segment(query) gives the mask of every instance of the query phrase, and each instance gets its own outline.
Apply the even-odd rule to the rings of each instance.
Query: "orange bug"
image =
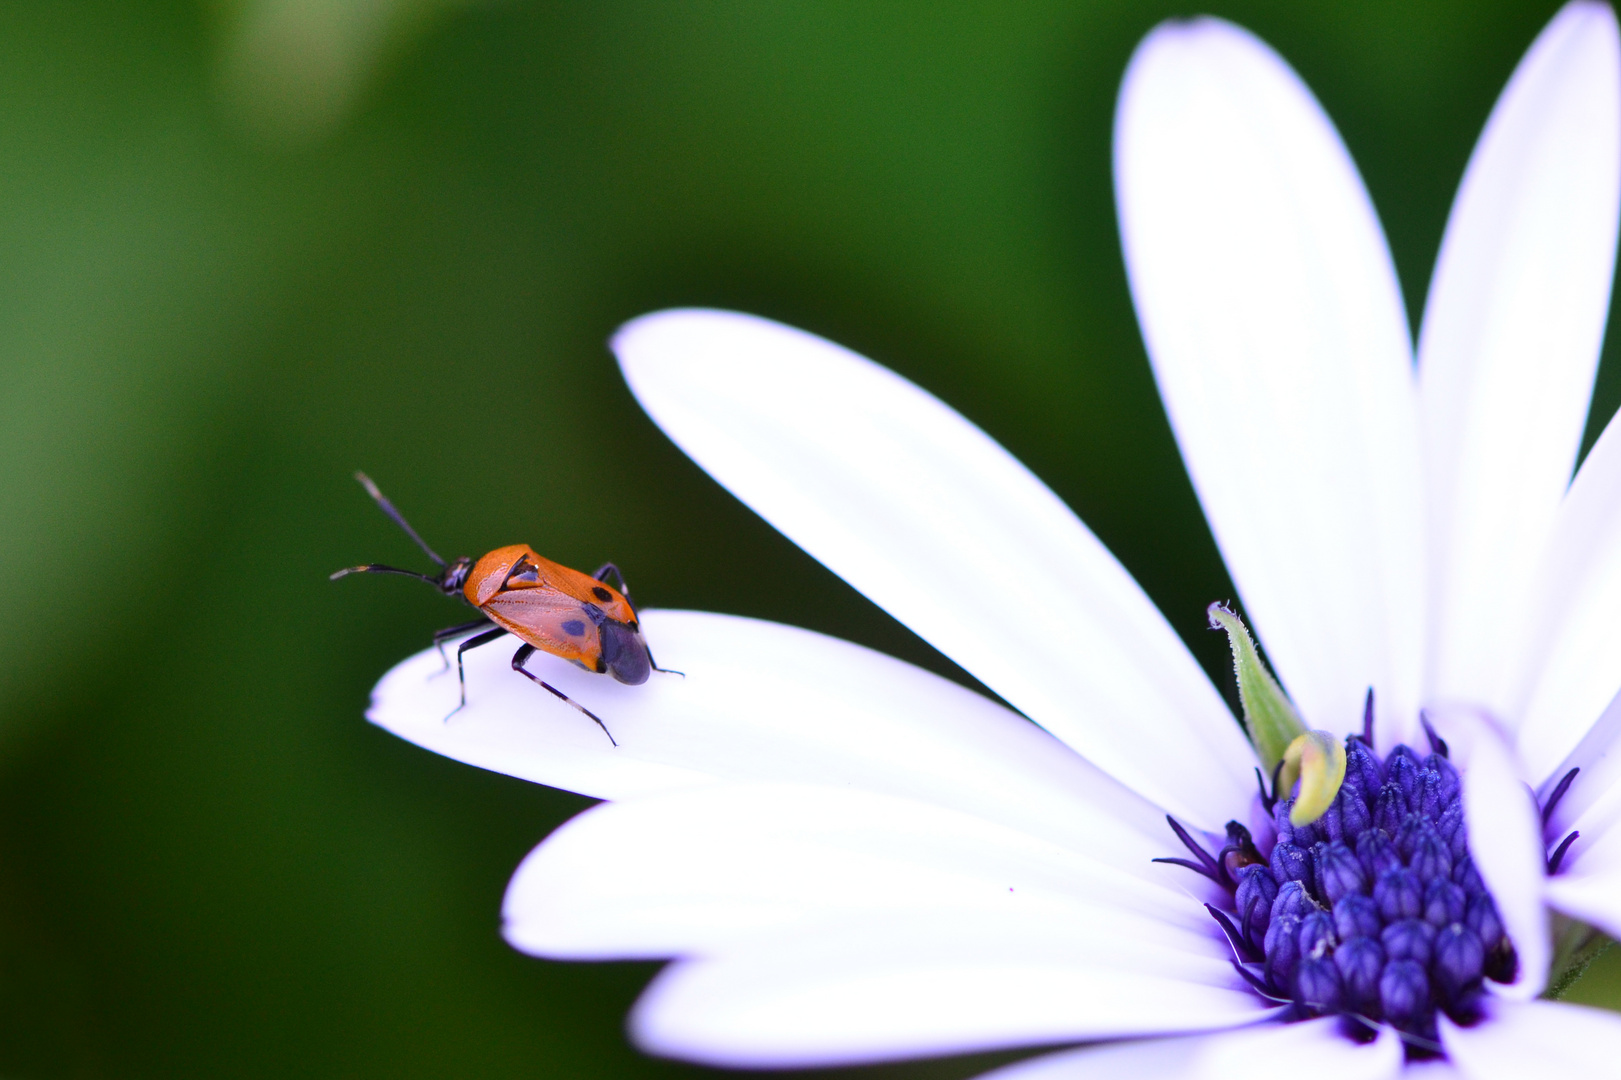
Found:
[[[537,650],[552,654],[591,672],[609,674],[622,683],[636,686],[647,681],[652,671],[668,672],[655,664],[640,630],[623,575],[613,563],[606,563],[590,576],[540,556],[526,544],[497,548],[475,561],[465,555],[447,564],[416,532],[365,473],[355,473],[358,480],[381,509],[442,569],[437,577],[377,563],[344,568],[329,576],[333,581],[352,573],[383,573],[410,576],[432,584],[448,597],[458,594],[481,614],[478,619],[435,632],[432,639],[444,657],[444,642],[493,624],[491,628],[462,642],[456,651],[461,697],[455,713],[466,704],[463,653],[511,634],[524,642],[512,657],[511,668],[593,720],[618,745],[600,717],[526,669],[525,664]],[[619,581],[617,590],[606,584],[609,573]]]

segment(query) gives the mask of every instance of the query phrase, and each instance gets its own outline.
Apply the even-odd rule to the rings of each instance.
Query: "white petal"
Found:
[[[1543,827],[1543,840],[1552,847],[1573,831],[1579,834],[1563,858],[1559,873],[1548,880],[1545,891],[1550,904],[1568,914],[1604,927],[1612,934],[1621,934],[1621,827],[1621,747],[1621,694],[1617,694],[1598,721],[1538,789],[1539,804],[1545,806],[1561,779],[1573,769],[1579,770]]]
[[[1600,929],[1612,937],[1621,936],[1621,867],[1615,866],[1613,857],[1609,865],[1601,870],[1578,862],[1570,871],[1549,879],[1546,890],[1548,903],[1561,912]]]
[[[1621,587],[1621,424],[1612,419],[1585,461],[1558,510],[1553,533],[1536,582],[1537,603],[1520,636],[1516,619],[1498,620],[1505,637],[1517,638],[1528,672],[1518,697],[1508,704],[1502,715],[1519,718],[1518,744],[1532,776],[1544,775],[1579,742],[1621,686]]]
[[[1368,195],[1333,126],[1293,71],[1263,43],[1232,24],[1208,18],[1160,25],[1139,47],[1128,70],[1117,110],[1115,144],[1117,201],[1132,291],[1154,370],[1186,464],[1233,579],[1281,680],[1311,726],[1341,733],[1359,728],[1365,691],[1376,688],[1382,741],[1404,738],[1417,702],[1424,636],[1419,452],[1410,341],[1395,273]]]
[[[1229,976],[1231,949],[1203,907],[1179,888],[1187,873],[1153,879],[1121,870],[1049,841],[963,813],[892,796],[796,785],[716,786],[599,806],[573,819],[530,854],[511,881],[503,909],[507,939],[523,951],[558,959],[613,959],[726,954],[832,922],[950,917],[941,951],[970,923],[1054,921],[1090,937],[1093,956],[1156,974]]]
[[[1539,36],[1505,88],[1474,152],[1452,212],[1432,282],[1419,346],[1421,401],[1430,484],[1433,604],[1432,689],[1437,695],[1478,701],[1504,714],[1515,694],[1516,654],[1536,638],[1520,635],[1531,582],[1579,449],[1609,303],[1621,189],[1621,59],[1614,16],[1606,3],[1571,3]],[[1590,723],[1608,692],[1577,720]]]
[[[1433,722],[1450,745],[1462,775],[1462,795],[1471,857],[1495,902],[1518,957],[1519,972],[1513,985],[1488,984],[1493,991],[1517,998],[1535,997],[1545,987],[1551,955],[1548,920],[1544,900],[1546,856],[1538,807],[1519,772],[1503,736],[1484,714],[1458,710],[1432,712]]]
[[[1442,1059],[1430,1059],[1428,1060],[1417,1060],[1406,1064],[1401,1073],[1403,1080],[1460,1080],[1464,1075],[1452,1062]]]
[[[369,718],[402,737],[457,760],[545,784],[613,800],[729,779],[797,781],[896,793],[946,805],[1083,847],[1135,868],[1156,855],[1172,854],[1175,841],[1158,809],[1113,782],[1052,737],[1002,706],[931,673],[845,641],[778,624],[705,612],[643,611],[642,627],[658,661],[686,676],[656,674],[643,686],[625,686],[541,654],[529,664],[542,677],[604,718],[619,744],[616,748],[593,723],[509,670],[511,640],[466,653],[468,706],[447,720],[457,701],[457,681],[431,649],[398,665],[377,685]]]
[[[1268,1014],[1268,1007],[1231,973],[1209,983],[1159,976],[1107,956],[1099,960],[1091,936],[1068,921],[1041,919],[996,924],[924,917],[816,931],[735,956],[676,962],[655,979],[631,1015],[632,1037],[650,1052],[731,1067],[813,1066],[949,1053],[1053,1041],[1208,1030],[1249,1023]]]
[[[1383,1028],[1372,1042],[1361,1046],[1341,1036],[1337,1017],[1287,1024],[1265,1024],[1212,1035],[1116,1043],[1047,1055],[985,1074],[980,1080],[1114,1080],[1123,1076],[1138,1080],[1223,1080],[1247,1076],[1308,1074],[1314,1080],[1380,1080],[1403,1073],[1403,1056],[1400,1041],[1389,1028]]]
[[[1522,1080],[1527,1077],[1557,1077],[1561,1080],[1597,1080],[1614,1077],[1621,1054],[1621,1015],[1605,1010],[1548,1001],[1491,1002],[1491,1016],[1473,1027],[1463,1028],[1441,1018],[1441,1035],[1448,1054],[1468,1080]]]
[[[1539,805],[1545,805],[1561,779],[1572,769],[1580,770],[1551,814],[1544,829],[1544,841],[1554,842],[1575,828],[1581,831],[1580,852],[1592,850],[1601,840],[1617,844],[1617,862],[1621,864],[1621,833],[1612,841],[1604,839],[1620,832],[1613,828],[1621,818],[1621,694],[1617,694],[1576,747],[1549,773],[1537,790]]]
[[[1621,735],[1621,695],[1616,696],[1599,720],[1537,790],[1539,804],[1544,806],[1562,777],[1574,768],[1579,771],[1543,827],[1543,840],[1552,847],[1573,831],[1580,833],[1563,858],[1559,872],[1546,880],[1545,891],[1547,902],[1559,911],[1597,926],[1613,936],[1621,936],[1621,827]]]
[[[1015,706],[1112,775],[1173,813],[1211,829],[1221,826],[1248,795],[1254,758],[1234,721],[1181,642],[1120,565],[1051,491],[986,435],[934,397],[876,364],[806,333],[750,316],[691,309],[653,314],[626,325],[613,341],[632,392],[661,428],[703,468],[777,528]]]
[[[1217,1035],[1135,1040],[1109,1043],[1043,1055],[983,1074],[978,1080],[1117,1080],[1123,1076],[1135,1080],[1182,1080],[1195,1074],[1191,1072],[1197,1054],[1208,1041],[1225,1037],[1225,1033]]]

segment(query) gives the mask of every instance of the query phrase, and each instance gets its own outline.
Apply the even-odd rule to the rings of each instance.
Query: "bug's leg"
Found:
[[[647,652],[649,663],[653,671],[664,673],[676,674],[685,677],[685,673],[671,669],[665,669],[658,666],[649,649]]]
[[[612,744],[617,748],[617,743],[601,718],[556,688],[547,683],[525,668],[524,664],[536,651],[535,647],[526,643],[515,652],[512,661],[512,668],[519,673],[593,720],[609,738]]]
[[[433,635],[433,643],[438,650],[444,662],[444,667],[442,673],[449,670],[449,660],[444,648],[444,643],[461,635],[489,624],[488,618],[481,618],[466,623],[438,630]]]
[[[629,595],[628,584],[619,568],[613,562],[606,562],[593,573],[592,577],[599,581],[607,581],[607,575],[611,573],[617,581],[618,590],[628,599]]]
[[[457,707],[443,718],[447,721],[465,706],[465,673],[463,663],[463,654],[467,651],[495,641],[507,633],[504,629],[497,627],[491,630],[462,642],[457,651],[457,668],[460,687],[460,701]]]

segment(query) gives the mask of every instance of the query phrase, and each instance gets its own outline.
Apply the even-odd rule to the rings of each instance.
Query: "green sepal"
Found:
[[[1246,626],[1235,612],[1218,602],[1210,605],[1207,611],[1212,629],[1223,629],[1229,637],[1246,731],[1268,776],[1278,766],[1290,744],[1307,730],[1284,692],[1262,662]]]

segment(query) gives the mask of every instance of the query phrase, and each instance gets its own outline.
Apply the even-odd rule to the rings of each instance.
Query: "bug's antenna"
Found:
[[[355,476],[367,492],[387,515],[420,547],[435,564],[442,568],[448,565],[416,532],[399,512],[380,491],[373,481],[363,472],[357,471]],[[377,572],[412,573],[383,567],[371,568],[357,568],[340,572],[336,577],[344,573],[362,570],[369,572]]]
[[[426,581],[437,586],[441,583],[438,579],[414,571],[377,564],[367,564],[342,569],[329,575],[329,580],[336,580],[353,573],[384,573],[408,576]]]

